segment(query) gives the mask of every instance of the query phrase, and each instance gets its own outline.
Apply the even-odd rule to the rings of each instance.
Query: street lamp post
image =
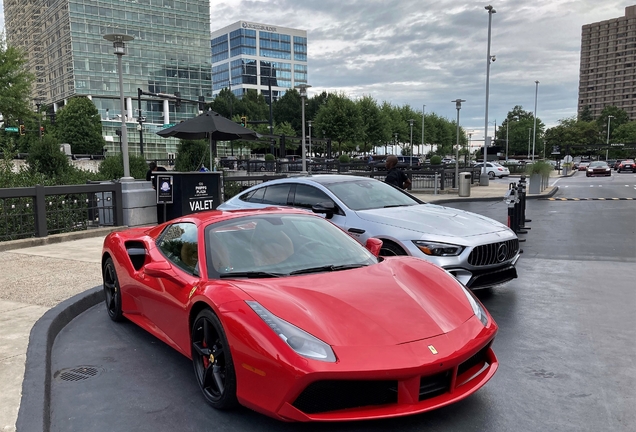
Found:
[[[528,128],[528,153],[527,158],[530,159],[530,151],[531,137],[531,133],[532,129],[530,128]]]
[[[307,88],[312,86],[305,84],[301,84],[295,87],[298,89],[301,97],[301,112],[302,134],[302,144],[301,148],[302,162],[302,174],[307,174],[306,163],[306,145],[305,122],[305,99],[307,95]]]
[[[487,137],[488,123],[488,113],[489,91],[489,84],[490,66],[491,62],[495,60],[495,57],[490,55],[491,39],[491,35],[492,15],[497,12],[490,4],[484,8],[488,11],[489,16],[488,27],[487,58],[486,81],[486,92],[485,115],[484,140],[484,158],[483,169],[480,178],[480,186],[489,186],[489,178],[487,172],[487,153],[488,141]]]
[[[408,120],[410,124],[410,154],[411,152],[409,161],[410,160],[409,164],[410,168],[412,168],[413,152],[413,125],[414,121],[415,120],[411,119],[409,120]]]
[[[461,103],[466,101],[459,98],[453,101],[456,105],[457,114],[456,131],[456,148],[455,157],[456,155],[455,162],[455,185],[459,185],[459,175],[458,171],[459,159],[459,120],[461,105]]]
[[[312,155],[312,150],[311,133],[312,121],[310,120],[306,123],[308,124],[309,132],[309,138],[308,136],[309,144],[309,156],[311,159]],[[310,162],[308,169],[309,172],[311,172],[311,164]]]
[[[607,143],[606,154],[606,162],[608,159],[609,144],[610,134],[610,129],[611,119],[616,117],[612,115],[608,115],[608,121],[607,136],[607,140],[606,145]]]
[[[42,104],[40,99],[38,99],[35,105],[36,105],[38,120],[38,125],[39,139],[41,142],[42,138],[42,131],[41,120],[42,116],[40,112],[40,108]]]
[[[394,144],[392,150],[392,154],[395,154],[395,149],[397,145],[398,141],[398,132],[394,133],[395,141],[394,139]]]
[[[423,151],[425,143],[425,134],[424,136],[425,128],[425,109],[426,105],[423,105],[422,120],[422,142],[419,154]]]
[[[125,43],[134,39],[134,37],[126,34],[107,34],[103,36],[103,38],[113,43],[114,53],[117,57],[118,61],[118,69],[120,96],[121,114],[121,148],[123,159],[124,176],[120,181],[132,181],[133,179],[130,174],[130,170],[127,133],[125,108],[122,67],[122,57],[126,52]]]
[[[532,157],[532,161],[534,161],[535,150],[536,136],[536,118],[537,108],[538,90],[539,80],[535,81],[535,100],[534,119],[533,134]]]
[[[507,163],[508,161],[508,157],[509,139],[509,122],[507,118],[506,123],[506,154],[505,159]]]

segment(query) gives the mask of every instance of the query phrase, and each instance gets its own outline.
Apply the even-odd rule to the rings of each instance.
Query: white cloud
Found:
[[[484,8],[487,2],[432,0],[302,0],[210,0],[212,29],[217,29],[241,20],[305,29],[308,33],[309,82],[313,91],[344,91],[352,97],[367,95],[398,105],[408,104],[420,110],[425,103],[427,110],[454,120],[456,113],[452,99],[466,99],[461,112],[461,125],[483,135],[488,14]],[[505,0],[491,3],[498,12],[493,15],[491,53],[497,55],[497,61],[491,65],[489,118],[501,120],[517,104],[530,111],[534,110],[535,80],[540,80],[537,115],[549,126],[555,125],[559,119],[576,115],[581,27],[586,24],[624,15],[625,3],[615,0]],[[0,28],[4,30],[4,13],[0,7]]]
[[[420,110],[426,104],[426,110],[454,120],[456,114],[455,105],[449,101],[459,98],[468,100],[463,104],[460,122],[467,129],[475,130],[483,136],[484,118],[488,13],[484,8],[488,2],[444,0],[435,1],[397,0],[390,2],[375,0],[305,0],[301,2],[294,0],[255,1],[251,0],[216,0],[211,5],[212,27],[216,29],[240,20],[245,20],[308,30],[309,82],[313,91],[343,91],[352,97],[371,95],[381,102],[386,100],[396,105],[408,104]],[[492,22],[491,54],[496,54],[497,60],[491,66],[489,120],[501,122],[509,110],[519,104],[529,111],[534,111],[535,80],[540,80],[537,115],[549,126],[555,125],[559,119],[576,115],[581,27],[586,24],[624,15],[625,3],[614,0],[599,2],[588,0],[509,0],[492,3],[496,10]]]

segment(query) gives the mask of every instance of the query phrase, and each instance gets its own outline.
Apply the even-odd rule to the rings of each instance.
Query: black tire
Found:
[[[228,342],[219,319],[210,309],[204,309],[195,318],[191,334],[191,344],[193,365],[196,380],[207,402],[216,409],[225,410],[236,407],[238,403],[236,396],[236,376]]]
[[[621,173],[621,170],[619,169],[616,171],[619,173]]]
[[[492,172],[488,172],[488,175],[490,179],[494,179],[495,177],[495,173],[491,171]]]
[[[404,251],[401,247],[394,243],[386,241],[383,241],[383,244],[380,250],[380,256],[386,257],[391,256],[404,256],[408,254]]]
[[[102,269],[103,281],[103,286],[105,297],[105,303],[109,317],[116,322],[120,322],[124,320],[122,309],[121,291],[113,260],[109,257],[105,262]]]

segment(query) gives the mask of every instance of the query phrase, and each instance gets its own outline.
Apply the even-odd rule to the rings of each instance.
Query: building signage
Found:
[[[214,209],[214,200],[212,196],[208,192],[208,186],[203,182],[198,182],[194,187],[194,191],[193,195],[189,199],[189,208],[191,212],[196,212]]]
[[[174,196],[174,190],[173,177],[169,175],[157,175],[157,183],[156,181],[157,189],[157,204],[172,204]]]
[[[242,22],[242,27],[248,29],[261,30],[271,32],[277,32],[277,27],[263,25],[261,24],[256,24],[252,23]]]

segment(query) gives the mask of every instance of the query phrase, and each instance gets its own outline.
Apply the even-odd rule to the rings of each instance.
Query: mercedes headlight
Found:
[[[464,248],[463,246],[441,243],[425,241],[412,241],[425,255],[430,256],[456,256],[460,255]]]
[[[335,354],[329,345],[317,338],[297,327],[285,321],[274,315],[255,301],[245,301],[263,321],[284,341],[297,353],[302,356],[310,359],[328,362],[336,362]]]
[[[482,305],[476,299],[471,291],[462,284],[463,291],[467,298],[472,308],[474,313],[479,319],[484,326],[486,326],[488,322],[488,318],[486,313]]]
[[[592,168],[588,168],[587,171],[591,172],[594,170]]]

